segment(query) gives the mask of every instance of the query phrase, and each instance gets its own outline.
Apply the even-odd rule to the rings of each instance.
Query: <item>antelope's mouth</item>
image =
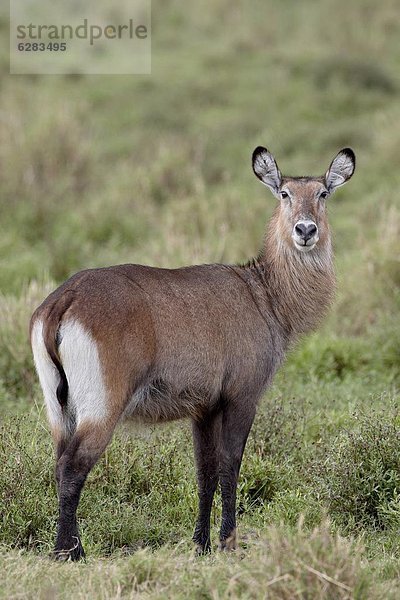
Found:
[[[305,252],[303,253],[309,252],[314,249],[318,241],[318,236],[314,241],[310,240],[307,242],[302,241],[304,240],[297,241],[294,236],[292,237],[294,244],[295,248],[301,252]]]

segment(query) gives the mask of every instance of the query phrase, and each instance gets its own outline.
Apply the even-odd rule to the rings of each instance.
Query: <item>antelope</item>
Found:
[[[56,452],[56,480],[59,503],[59,515],[54,555],[57,560],[77,560],[85,556],[78,530],[76,513],[84,481],[110,441],[117,423],[126,418],[152,423],[191,418],[197,472],[199,507],[193,539],[200,554],[210,551],[210,516],[214,494],[219,482],[222,496],[222,520],[220,532],[220,550],[236,549],[236,496],[238,476],[246,441],[254,419],[258,402],[281,364],[288,349],[299,336],[314,329],[325,314],[333,298],[335,283],[330,231],[326,211],[326,201],[333,192],[352,177],[355,167],[355,154],[349,147],[340,150],[323,177],[286,177],[282,175],[272,154],[265,147],[256,147],[252,157],[253,172],[280,202],[268,225],[263,250],[245,265],[211,264],[168,269],[130,264],[81,271],[74,275],[48,296],[32,315],[30,333],[35,365],[43,392]]]

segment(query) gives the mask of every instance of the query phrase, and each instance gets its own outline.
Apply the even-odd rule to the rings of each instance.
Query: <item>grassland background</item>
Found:
[[[7,598],[124,598],[133,597],[226,598],[398,598],[400,591],[400,416],[398,410],[400,343],[400,169],[400,18],[397,0],[245,1],[203,0],[184,4],[175,0],[153,1],[153,67],[152,76],[8,76],[8,16],[1,14],[0,98],[0,596]],[[337,259],[338,298],[323,328],[299,344],[263,400],[247,448],[240,481],[239,514],[240,551],[232,556],[218,554],[195,560],[190,542],[196,507],[196,489],[188,423],[120,432],[88,480],[79,511],[83,541],[89,557],[86,565],[57,565],[49,562],[57,515],[52,449],[27,339],[27,324],[32,310],[56,284],[79,269],[129,261],[170,267],[199,262],[239,262],[257,253],[275,201],[251,174],[250,155],[256,144],[268,145],[286,174],[321,174],[339,148],[350,144],[359,158],[353,181],[328,202]],[[220,511],[217,503],[212,516],[215,542]]]

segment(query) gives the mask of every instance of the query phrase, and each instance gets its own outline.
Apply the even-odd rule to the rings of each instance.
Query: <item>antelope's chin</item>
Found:
[[[301,243],[294,238],[292,238],[295,247],[298,251],[303,253],[307,253],[313,250],[315,247],[319,239],[315,239],[311,240],[305,245]]]

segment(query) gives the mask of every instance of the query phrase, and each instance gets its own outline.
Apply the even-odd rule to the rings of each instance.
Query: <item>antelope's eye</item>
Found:
[[[319,197],[320,199],[324,199],[328,197],[328,193],[327,191],[323,191],[323,193],[322,191]]]
[[[289,194],[287,192],[283,191],[282,192],[281,190],[280,195],[282,199],[286,199],[289,198]]]

